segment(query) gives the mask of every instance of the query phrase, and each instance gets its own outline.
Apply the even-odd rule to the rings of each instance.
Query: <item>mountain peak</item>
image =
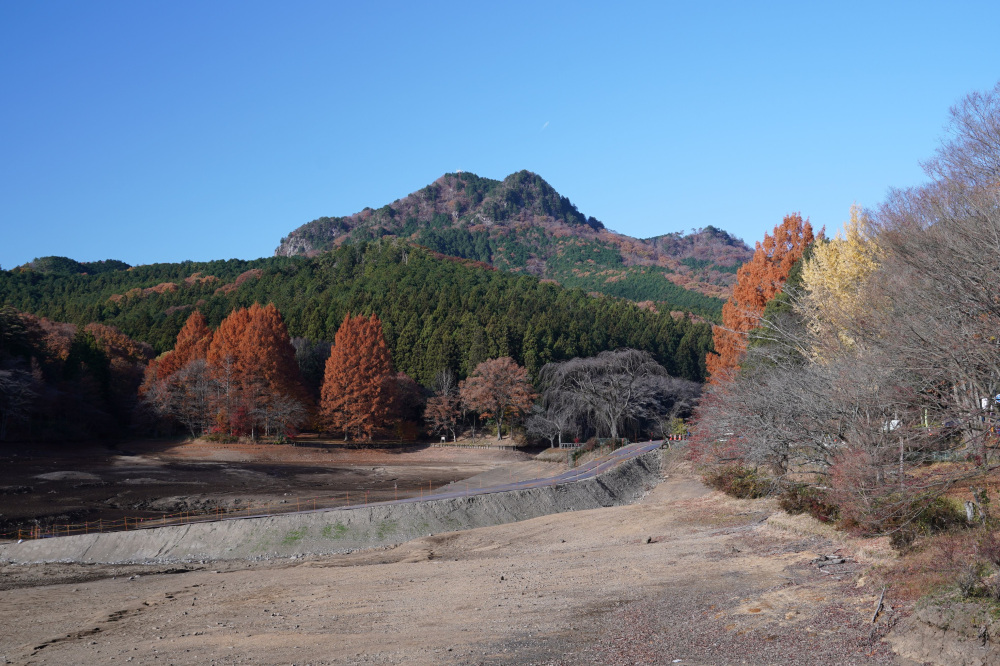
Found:
[[[504,270],[529,273],[564,284],[641,301],[653,301],[672,309],[692,311],[715,317],[735,280],[735,269],[752,255],[752,249],[723,230],[709,226],[686,235],[679,232],[643,240],[612,232],[600,220],[584,214],[539,175],[523,169],[500,180],[481,177],[471,172],[446,173],[425,187],[378,209],[368,208],[347,217],[321,217],[300,227],[281,240],[276,256],[311,255],[345,244],[390,236],[406,239],[441,253],[487,263]]]

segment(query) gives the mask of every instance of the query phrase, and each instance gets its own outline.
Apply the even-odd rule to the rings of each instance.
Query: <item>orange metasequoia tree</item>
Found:
[[[160,376],[166,376],[172,374],[192,360],[206,358],[212,340],[213,332],[208,327],[206,317],[199,311],[195,311],[190,316],[178,334],[174,349],[161,357],[160,362]]]
[[[709,353],[706,362],[710,383],[729,380],[739,368],[748,343],[748,333],[759,325],[761,316],[768,301],[780,292],[792,267],[801,256],[806,247],[814,240],[813,231],[808,219],[804,220],[798,212],[784,217],[782,224],[775,227],[773,236],[765,235],[763,242],[757,242],[754,256],[737,271],[737,281],[732,295],[722,309],[722,326],[713,326],[714,353]]]
[[[206,358],[212,339],[213,333],[208,327],[204,316],[200,311],[196,311],[191,314],[178,334],[174,349],[161,355],[148,363],[144,382],[140,392],[144,393],[149,390],[154,382],[166,380],[192,360]]]
[[[306,397],[294,356],[294,350],[282,317],[274,305],[261,306],[255,303],[252,307],[234,310],[218,327],[208,348],[207,359],[213,378],[219,384],[220,402],[219,418],[233,434],[253,433],[256,426],[261,424],[266,432],[272,429],[273,421],[281,421],[279,430],[301,418]],[[283,416],[277,417],[274,411],[280,411]],[[290,411],[295,414],[283,414]]]
[[[249,415],[249,410],[243,399],[246,375],[244,370],[248,360],[242,349],[242,345],[249,322],[249,312],[245,307],[232,311],[220,324],[216,330],[208,350],[207,359],[211,375],[218,385],[219,394],[217,416],[218,426],[233,434],[243,434]]]
[[[389,349],[384,339],[381,321],[374,313],[368,318],[361,316],[351,317],[348,312],[336,333],[330,356],[326,361],[324,381],[321,391],[320,418],[326,428],[344,433],[345,440],[352,433],[359,438],[371,439],[375,428],[383,425],[390,408],[394,375]]]
[[[245,361],[245,372],[256,377],[271,394],[283,394],[302,401],[306,400],[305,390],[302,384],[298,365],[295,359],[295,350],[282,317],[276,306],[272,304],[262,307],[257,303],[248,309],[249,318],[242,345]]]
[[[283,434],[289,427],[301,424],[305,417],[309,400],[301,381],[291,342],[281,314],[273,304],[265,306],[255,305],[234,310],[213,333],[201,312],[193,312],[178,335],[175,348],[149,363],[141,391],[146,401],[162,414],[170,416],[188,426],[194,436],[213,424],[232,434]]]

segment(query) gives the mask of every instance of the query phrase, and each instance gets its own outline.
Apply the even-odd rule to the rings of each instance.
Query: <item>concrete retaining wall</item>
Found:
[[[401,543],[420,536],[508,523],[560,512],[627,504],[639,498],[659,481],[661,454],[657,450],[626,461],[594,478],[554,486],[410,503],[375,505],[369,507],[218,521],[132,531],[60,537],[0,545],[0,561],[22,563],[55,562],[124,563],[161,563],[226,559],[263,559],[308,554],[334,553]]]

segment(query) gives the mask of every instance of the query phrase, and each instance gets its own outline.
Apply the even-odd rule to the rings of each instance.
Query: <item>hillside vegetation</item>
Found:
[[[172,348],[183,324],[193,310],[200,310],[213,328],[236,308],[273,302],[281,312],[292,336],[331,342],[346,313],[379,315],[395,367],[428,387],[441,368],[451,368],[464,378],[483,360],[510,355],[535,375],[543,364],[627,346],[648,351],[673,375],[701,382],[704,377],[704,358],[712,343],[709,325],[646,310],[619,298],[593,298],[580,289],[568,289],[531,276],[506,273],[473,262],[450,259],[400,241],[357,242],[317,256],[274,257],[250,261],[237,260],[148,265],[90,275],[25,269],[0,272],[0,304],[51,320],[83,325],[94,322],[114,326],[136,341],[148,343],[159,354]]]
[[[753,252],[741,241],[711,226],[688,235],[676,233],[640,240],[608,230],[602,222],[581,212],[538,175],[522,170],[500,181],[465,173],[446,174],[428,186],[379,209],[367,209],[347,217],[321,217],[291,232],[275,251],[276,256],[310,255],[343,245],[390,236],[409,240],[443,254],[483,262],[503,270],[555,280],[562,285],[653,304],[658,310],[691,312],[716,320],[735,280],[735,271]]]

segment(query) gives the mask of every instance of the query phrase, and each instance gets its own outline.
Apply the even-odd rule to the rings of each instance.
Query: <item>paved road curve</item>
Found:
[[[648,442],[632,443],[598,459],[590,461],[556,476],[522,481],[479,488],[468,488],[403,499],[310,510],[302,511],[297,513],[311,513],[359,508],[383,505],[401,504],[488,494],[533,488],[548,487],[593,478],[615,467],[623,462],[660,448],[663,440]],[[251,518],[270,514],[249,515]],[[233,519],[244,519],[248,516],[230,518]]]

